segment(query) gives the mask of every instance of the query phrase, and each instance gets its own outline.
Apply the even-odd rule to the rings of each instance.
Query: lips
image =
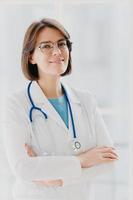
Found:
[[[59,59],[54,59],[48,62],[53,63],[60,63],[64,61],[64,59],[62,58],[57,58]]]

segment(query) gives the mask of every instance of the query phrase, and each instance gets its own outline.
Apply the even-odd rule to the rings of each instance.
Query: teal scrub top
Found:
[[[48,99],[50,103],[51,103],[58,113],[66,125],[68,129],[69,128],[68,117],[68,111],[67,100],[65,95],[62,96],[58,98],[52,98]]]

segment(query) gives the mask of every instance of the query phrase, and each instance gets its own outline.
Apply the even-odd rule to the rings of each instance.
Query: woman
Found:
[[[10,165],[16,176],[16,182],[13,191],[14,200],[73,200],[86,200],[89,191],[85,191],[86,183],[90,181],[99,174],[104,173],[113,167],[113,161],[117,160],[118,156],[114,148],[103,121],[98,111],[95,100],[90,93],[83,92],[76,89],[70,88],[61,82],[61,77],[71,73],[72,66],[71,59],[71,53],[72,45],[69,34],[60,23],[52,19],[45,18],[39,21],[32,23],[25,34],[22,53],[22,69],[25,76],[30,81],[27,87],[22,91],[14,93],[7,101],[6,109],[5,144],[8,158]]]

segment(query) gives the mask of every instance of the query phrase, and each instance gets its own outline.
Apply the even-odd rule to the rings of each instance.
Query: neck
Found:
[[[60,77],[48,77],[44,79],[40,79],[39,78],[38,83],[43,92],[47,98],[57,98],[63,95],[62,87],[61,86]]]

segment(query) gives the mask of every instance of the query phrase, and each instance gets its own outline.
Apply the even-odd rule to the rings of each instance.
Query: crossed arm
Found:
[[[33,151],[32,146],[26,145],[30,143],[30,136],[28,139],[27,137],[31,131],[29,124],[27,120],[27,115],[20,110],[20,104],[16,108],[16,104],[10,100],[9,102],[11,105],[7,107],[7,112],[6,116],[4,133],[5,145],[8,158],[10,165],[17,176],[20,176],[20,178],[30,181],[34,181],[36,184],[40,184],[44,186],[60,186],[73,183],[82,182],[89,180],[98,174],[104,172],[110,168],[108,165],[103,165],[101,164],[111,163],[119,158],[113,146],[111,138],[109,136],[103,121],[96,108],[94,109],[93,113],[93,124],[95,131],[97,146],[82,153],[74,157],[75,156],[45,156],[45,158],[38,156],[36,152]],[[55,166],[57,171],[54,172]],[[15,110],[13,110],[15,104]],[[24,146],[24,145],[25,143],[28,143]],[[69,176],[67,179],[67,175]],[[46,167],[46,169],[43,168]]]
[[[104,147],[96,147],[89,150],[78,155],[77,156],[80,162],[81,168],[87,168],[92,167],[98,164],[106,163],[114,161],[118,159],[118,156],[116,152],[115,148],[111,147],[107,147],[103,146]],[[55,180],[33,180],[34,183],[44,186],[63,186],[63,180],[59,179]],[[32,147],[27,144],[25,144],[25,149],[27,153],[30,157],[36,157],[37,155],[35,151],[33,151]]]

